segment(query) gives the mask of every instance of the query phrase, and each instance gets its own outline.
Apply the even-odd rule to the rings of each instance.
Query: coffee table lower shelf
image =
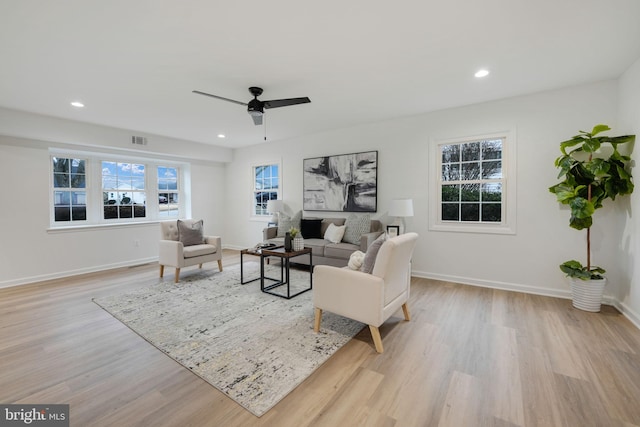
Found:
[[[286,299],[290,299],[303,293],[312,290],[313,282],[313,273],[312,252],[311,248],[306,248],[296,251],[285,251],[283,247],[269,250],[265,249],[261,251],[260,269],[261,291],[273,295]],[[302,256],[307,254],[309,255],[309,287],[301,290],[291,295],[290,280],[290,259],[298,256]],[[279,281],[265,276],[264,271],[264,259],[271,256],[281,258],[281,278]],[[273,289],[286,285],[287,291],[286,295],[281,294],[273,291]],[[276,282],[265,286],[265,279]],[[282,268],[284,267],[285,278],[282,278]]]
[[[256,248],[250,248],[241,250],[240,255],[240,273],[241,285],[243,285],[260,280],[264,274],[261,267],[261,276],[257,277],[247,280],[244,279],[243,256],[248,255],[257,256],[261,258],[261,262],[263,258],[262,249]],[[280,277],[279,281],[284,281],[284,267],[281,262]],[[274,281],[278,281],[278,279],[267,277],[264,278]]]

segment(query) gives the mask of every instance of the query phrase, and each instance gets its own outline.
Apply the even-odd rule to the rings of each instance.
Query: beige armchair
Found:
[[[319,332],[322,315],[324,310],[365,323],[369,326],[377,353],[383,353],[383,347],[379,328],[387,319],[402,307],[405,320],[410,321],[410,315],[407,303],[410,292],[411,267],[410,263],[413,251],[418,237],[417,233],[405,233],[384,242],[380,248],[371,274],[360,271],[321,265],[314,267],[313,278],[314,283],[313,300],[315,311],[314,331]]]
[[[205,236],[201,235],[202,222],[191,220],[183,220],[182,222],[188,227],[191,234],[191,239],[181,239],[179,233],[177,220],[160,222],[160,227],[161,239],[159,243],[159,253],[160,277],[163,277],[165,266],[175,267],[175,283],[179,283],[179,276],[181,268],[198,264],[201,269],[203,263],[217,260],[219,271],[223,271],[222,262],[222,251],[221,238],[218,236]],[[198,236],[198,227],[200,230],[200,235]],[[198,238],[194,239],[194,233]]]

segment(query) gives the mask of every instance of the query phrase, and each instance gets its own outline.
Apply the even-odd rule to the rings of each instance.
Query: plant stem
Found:
[[[591,243],[590,239],[591,235],[590,230],[591,227],[587,227],[587,272],[590,272],[591,268],[591,258],[590,253],[591,255]],[[588,189],[587,198],[588,202],[591,202],[592,194],[592,188],[591,184],[588,185]],[[592,154],[590,154],[589,157],[589,162],[593,161],[592,160]]]

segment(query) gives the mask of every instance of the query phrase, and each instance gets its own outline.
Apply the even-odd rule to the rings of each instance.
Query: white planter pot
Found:
[[[293,246],[293,250],[298,251],[304,249],[304,239],[301,237],[297,236],[297,237],[293,239],[292,246]]]
[[[579,280],[581,279],[569,278],[571,288],[573,303],[573,307],[586,311],[593,312],[599,312],[600,310],[604,288],[606,284],[606,278],[598,280]]]

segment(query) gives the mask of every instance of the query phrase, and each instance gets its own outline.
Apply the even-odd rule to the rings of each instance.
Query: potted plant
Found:
[[[302,234],[301,234],[299,229],[292,227],[289,231],[290,235],[292,239],[292,246],[293,250],[297,250],[295,251],[302,250],[304,247],[304,240]]]
[[[549,188],[550,192],[555,194],[558,202],[569,206],[571,210],[569,226],[578,230],[586,230],[586,265],[582,265],[579,261],[571,260],[560,265],[560,269],[569,277],[574,307],[588,311],[599,312],[606,279],[603,275],[605,270],[591,264],[591,235],[592,217],[595,211],[603,206],[604,199],[615,200],[616,196],[631,194],[634,187],[630,170],[632,144],[623,155],[618,149],[621,144],[629,143],[635,140],[635,135],[628,135],[612,137],[600,134],[611,129],[606,125],[598,124],[590,132],[580,131],[578,135],[560,143],[561,156],[555,160],[555,166],[560,169],[558,177],[561,182]]]

